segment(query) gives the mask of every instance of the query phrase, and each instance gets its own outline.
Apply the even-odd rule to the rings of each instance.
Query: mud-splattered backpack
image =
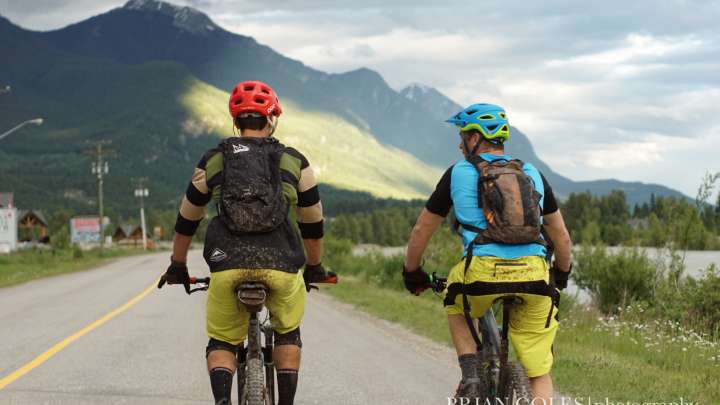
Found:
[[[280,161],[285,148],[276,138],[261,138],[232,137],[224,140],[219,146],[223,154],[223,179],[218,206],[219,216],[229,231],[235,234],[260,233],[269,232],[281,225],[287,219],[288,209],[283,192],[280,168]]]
[[[544,243],[541,233],[541,208],[540,203],[541,195],[535,189],[533,180],[523,171],[524,162],[516,159],[510,160],[500,159],[492,161],[488,161],[478,156],[467,159],[475,167],[479,174],[478,187],[478,205],[483,211],[487,224],[487,229],[482,229],[466,224],[459,224],[464,228],[478,234],[474,241],[474,245],[488,243],[517,244]]]

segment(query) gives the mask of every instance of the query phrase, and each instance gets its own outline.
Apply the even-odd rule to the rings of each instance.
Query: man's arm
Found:
[[[177,262],[187,263],[187,254],[192,241],[193,236],[189,236],[178,233],[175,233],[173,244],[173,248],[172,259]]]
[[[442,176],[433,192],[426,203],[425,207],[420,214],[411,232],[408,243],[404,265],[404,269],[411,272],[417,270],[422,263],[422,256],[433,234],[443,222],[445,217],[449,214],[453,204],[450,193],[451,180],[453,167],[450,167]]]
[[[544,215],[544,226],[555,247],[555,261],[559,269],[566,272],[570,270],[571,263],[572,259],[571,254],[572,243],[569,234],[565,225],[563,217],[559,209],[551,214]]]
[[[177,262],[185,263],[187,260],[187,254],[192,241],[193,236],[205,215],[205,207],[211,198],[211,193],[207,184],[206,169],[208,154],[198,163],[181,203],[175,226],[175,235],[173,245],[173,250],[172,259]]]
[[[543,183],[544,193],[543,216],[543,225],[555,248],[555,265],[562,271],[566,272],[570,271],[571,264],[572,260],[571,255],[571,240],[555,197],[552,188],[546,178],[540,173],[541,179]]]
[[[410,272],[414,271],[420,267],[422,261],[422,257],[432,236],[444,220],[444,217],[433,213],[424,208],[418,218],[415,225],[412,230],[408,244],[404,265],[406,271]]]
[[[306,158],[297,152],[296,152],[301,161],[301,168],[300,177],[298,183],[298,193],[297,216],[298,226],[303,240],[306,256],[306,263],[311,266],[320,264],[322,260],[324,228],[323,210],[317,183],[313,170]]]
[[[304,246],[306,254],[306,260],[307,264],[312,265],[317,265],[321,263],[323,251],[323,239],[303,239]]]

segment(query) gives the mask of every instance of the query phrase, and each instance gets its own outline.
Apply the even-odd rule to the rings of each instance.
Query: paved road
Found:
[[[212,403],[204,362],[204,319],[205,296],[201,293],[187,297],[181,287],[174,287],[152,292],[135,305],[72,343],[45,362],[0,391],[0,404],[193,404]],[[300,386],[296,404],[445,404],[459,377],[453,351],[408,333],[397,326],[370,317],[320,294],[314,293],[310,296],[303,328],[304,352]],[[167,252],[123,259],[96,270],[40,280],[16,287],[0,289],[0,378],[13,372],[59,342],[135,297],[152,284],[166,266]],[[201,274],[206,268],[198,251],[191,254],[190,267]]]

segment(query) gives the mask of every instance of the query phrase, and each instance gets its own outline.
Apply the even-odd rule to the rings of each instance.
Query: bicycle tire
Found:
[[[262,360],[258,358],[253,358],[247,360],[247,374],[245,388],[245,393],[246,403],[242,405],[266,405],[265,384],[264,365]]]
[[[521,405],[530,405],[534,397],[526,371],[520,363],[516,362],[509,362],[501,371],[500,385],[501,393],[501,398],[505,399],[506,403]]]

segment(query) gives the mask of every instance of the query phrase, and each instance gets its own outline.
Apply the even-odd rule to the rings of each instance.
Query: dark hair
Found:
[[[480,144],[485,143],[490,144],[490,149],[497,150],[504,150],[504,144],[500,138],[496,140],[490,140],[484,137],[481,132],[476,129],[471,129],[467,131],[461,131],[461,135],[468,138],[476,134],[480,137]]]
[[[261,130],[265,128],[268,123],[267,117],[261,116],[250,116],[246,117],[237,117],[235,121],[235,126],[242,131],[246,129],[255,130]]]

